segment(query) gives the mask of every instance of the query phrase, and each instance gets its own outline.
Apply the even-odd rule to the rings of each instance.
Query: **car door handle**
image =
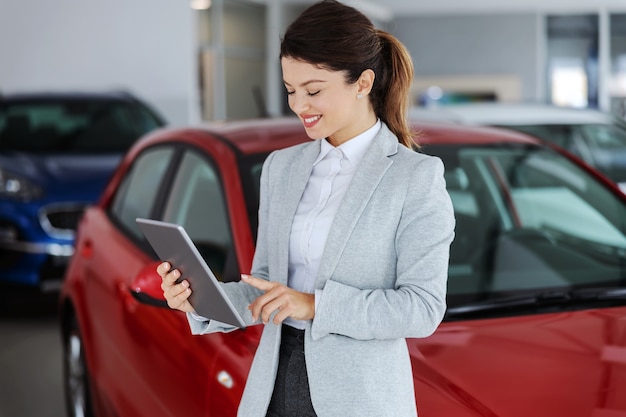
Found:
[[[139,304],[137,300],[133,296],[130,289],[126,283],[121,281],[117,283],[117,290],[120,298],[123,302],[124,307],[125,306],[126,310],[132,313],[136,310]]]

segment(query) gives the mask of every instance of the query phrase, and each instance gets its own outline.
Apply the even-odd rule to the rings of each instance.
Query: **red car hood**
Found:
[[[408,339],[415,378],[417,401],[420,417],[620,417],[626,417],[626,307],[620,307],[518,317],[443,323],[434,335],[427,339]]]

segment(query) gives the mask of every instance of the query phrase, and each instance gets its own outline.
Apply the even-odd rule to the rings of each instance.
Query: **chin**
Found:
[[[310,139],[315,140],[325,139],[327,137],[321,133],[310,130],[305,128],[305,131],[307,135]]]

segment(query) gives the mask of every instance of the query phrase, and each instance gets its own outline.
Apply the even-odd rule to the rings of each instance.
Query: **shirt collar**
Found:
[[[381,121],[378,119],[376,123],[370,128],[364,132],[338,146],[337,149],[341,150],[345,158],[349,161],[352,166],[357,166],[363,157],[369,146],[371,144],[381,128]],[[332,150],[336,148],[328,142],[326,138],[321,141],[320,152],[314,164],[315,165],[327,155]]]

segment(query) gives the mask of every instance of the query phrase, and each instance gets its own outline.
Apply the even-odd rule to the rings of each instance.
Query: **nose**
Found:
[[[306,93],[304,94],[293,93],[293,94],[289,96],[289,103],[290,107],[294,113],[299,114],[303,113],[309,106],[308,98]]]

